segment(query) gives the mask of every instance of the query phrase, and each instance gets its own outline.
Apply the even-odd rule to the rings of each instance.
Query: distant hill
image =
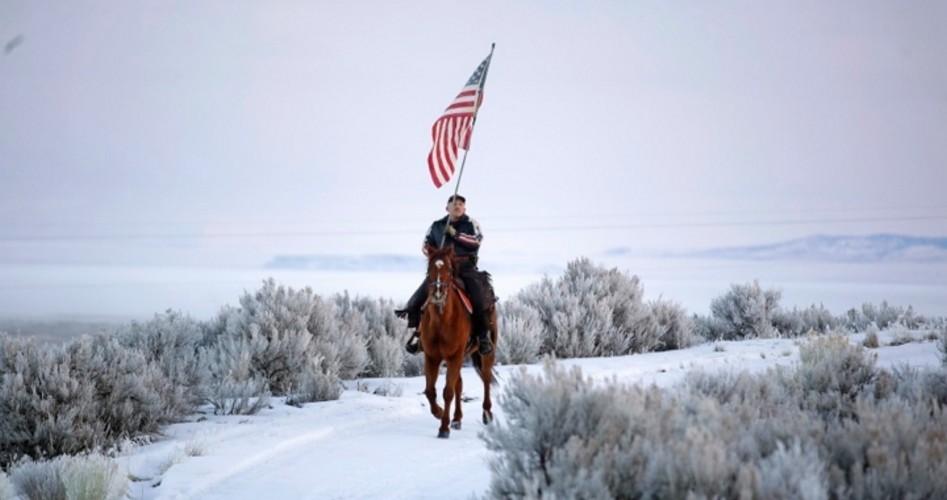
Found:
[[[867,236],[842,236],[818,235],[766,245],[719,248],[686,253],[686,257],[693,257],[756,260],[798,260],[852,262],[907,261],[926,262],[947,261],[947,238],[918,237],[892,234],[879,234]]]
[[[269,269],[309,270],[334,271],[423,271],[425,262],[422,256],[413,256],[389,254],[346,255],[324,254],[317,254],[313,255],[294,255],[276,256],[264,266]]]

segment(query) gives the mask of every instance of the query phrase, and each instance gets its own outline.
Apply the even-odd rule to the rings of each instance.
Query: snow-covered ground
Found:
[[[271,407],[254,416],[195,415],[191,421],[170,426],[164,438],[138,448],[119,460],[135,480],[130,483],[131,498],[162,499],[451,498],[468,498],[484,494],[490,481],[489,452],[479,436],[482,386],[472,368],[464,368],[465,416],[462,429],[453,431],[448,440],[435,438],[439,422],[431,416],[423,393],[423,377],[348,381],[340,400],[294,407],[275,399]],[[608,358],[559,360],[561,366],[579,366],[584,374],[598,380],[615,378],[623,383],[668,386],[680,380],[687,371],[761,371],[776,365],[796,364],[801,339],[769,339],[706,344],[683,350]],[[895,346],[889,344],[899,333],[884,331],[879,336],[882,346],[876,350],[879,368],[907,363],[916,366],[936,366],[941,363],[936,343],[915,332],[917,341]],[[502,398],[503,383],[522,371],[539,372],[542,364],[499,367],[500,385],[494,396],[494,410],[499,425],[504,425],[504,415],[496,400]],[[389,395],[375,395],[378,388],[388,389]],[[861,342],[862,335],[852,335],[851,342]]]

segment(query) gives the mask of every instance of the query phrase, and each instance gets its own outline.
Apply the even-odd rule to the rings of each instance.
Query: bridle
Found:
[[[429,291],[430,303],[438,308],[440,314],[444,314],[444,308],[446,304],[448,295],[453,279],[453,273],[452,269],[448,264],[448,276],[447,281],[442,281],[440,270],[447,264],[443,258],[439,258],[434,262],[434,266],[438,269],[435,280],[428,285]]]

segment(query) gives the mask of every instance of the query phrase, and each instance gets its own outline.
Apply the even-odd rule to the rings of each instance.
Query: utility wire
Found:
[[[500,226],[491,228],[489,232],[546,232],[649,229],[679,229],[709,227],[782,226],[793,225],[860,223],[926,221],[936,221],[947,220],[947,215],[930,215],[925,216],[867,217],[854,217],[795,219],[775,219],[748,221],[674,222],[648,223],[570,225],[532,226]],[[380,229],[289,231],[250,231],[175,233],[108,234],[44,235],[0,235],[0,242],[82,241],[189,239],[277,238],[294,237],[363,236],[378,235],[413,234],[418,232],[417,228],[410,229]]]

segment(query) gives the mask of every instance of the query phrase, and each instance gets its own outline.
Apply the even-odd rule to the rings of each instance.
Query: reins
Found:
[[[450,288],[453,282],[453,267],[448,267],[448,282],[442,281],[440,277],[440,272],[437,273],[437,277],[429,286],[432,290],[430,293],[430,303],[436,306],[440,314],[444,314],[444,310],[447,300]],[[439,268],[444,265],[444,260],[440,259],[435,262],[435,266]]]

